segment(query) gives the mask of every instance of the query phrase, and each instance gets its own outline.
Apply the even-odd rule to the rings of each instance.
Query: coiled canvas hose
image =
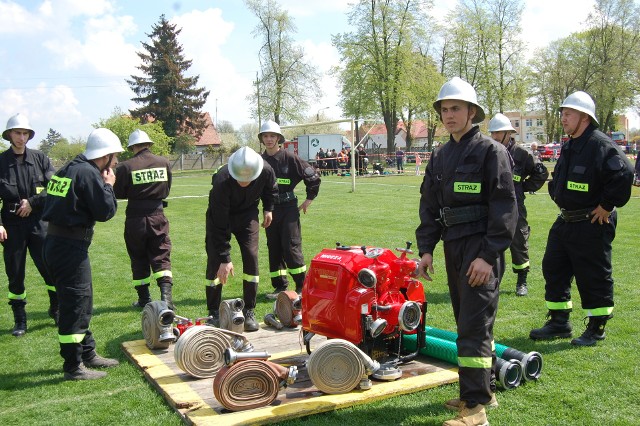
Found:
[[[495,342],[496,356],[505,360],[510,360],[514,359],[520,361],[522,368],[523,378],[526,380],[534,380],[540,377],[543,364],[542,357],[540,353],[534,351],[527,353],[518,350]],[[424,328],[427,336],[434,336],[446,340],[455,342],[457,338],[457,333],[428,326]]]
[[[244,301],[240,298],[222,301],[219,307],[220,323],[220,328],[238,333],[242,333],[244,329],[244,316],[242,313],[244,306]]]
[[[223,367],[216,376],[213,382],[213,389],[215,397],[226,409],[233,411],[241,411],[270,405],[277,398],[281,385],[286,384],[290,372],[289,368],[265,360],[247,359],[239,361],[232,365]]]
[[[312,383],[321,391],[328,394],[337,394],[346,393],[356,388],[361,381],[380,368],[380,364],[369,357],[352,343],[342,339],[330,339],[312,352],[307,362],[307,370]]]
[[[224,365],[224,350],[233,345],[228,336],[224,331],[207,325],[190,326],[177,341],[174,348],[174,356],[176,364],[181,370],[193,377],[200,378],[210,378],[215,376]]]
[[[283,291],[279,293],[274,306],[274,312],[277,317],[284,327],[295,328],[299,323],[296,322],[296,317],[300,315],[301,309],[299,299],[299,295],[294,291]]]
[[[147,304],[142,311],[141,324],[144,339],[148,348],[153,349],[165,349],[169,347],[172,341],[160,341],[159,317],[160,313],[168,309],[166,302],[160,301],[154,301]]]

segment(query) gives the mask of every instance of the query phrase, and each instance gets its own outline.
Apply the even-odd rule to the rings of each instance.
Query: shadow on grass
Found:
[[[37,388],[46,385],[55,385],[64,381],[63,379],[62,368],[58,369],[36,369],[28,371],[23,371],[13,374],[12,373],[0,374],[0,390],[24,390],[32,388]]]
[[[538,352],[542,355],[549,354],[572,349],[573,347],[570,343],[570,339],[559,339],[539,341],[535,341],[526,336],[496,341],[496,343],[527,353],[533,351]]]

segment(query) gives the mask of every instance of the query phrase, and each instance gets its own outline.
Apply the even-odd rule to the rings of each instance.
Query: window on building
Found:
[[[525,141],[529,142],[533,140],[533,136],[532,133],[528,132],[527,132],[525,137]]]
[[[515,120],[514,127],[518,128],[520,124],[520,121],[519,120]]]
[[[532,119],[526,119],[525,123],[526,127],[532,127]]]
[[[536,121],[536,126],[541,127],[543,126],[543,120],[539,118]]]

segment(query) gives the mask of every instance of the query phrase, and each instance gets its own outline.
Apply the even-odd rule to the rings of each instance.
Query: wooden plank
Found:
[[[148,350],[144,340],[124,342],[122,348],[129,359],[144,372],[145,376],[187,424],[199,426],[218,424],[223,421],[225,425],[248,425],[265,424],[370,402],[381,399],[413,392],[458,381],[457,369],[448,364],[425,357],[419,357],[412,362],[401,366],[402,378],[389,382],[374,380],[370,390],[356,390],[342,395],[326,395],[316,389],[309,378],[306,369],[307,352],[302,342],[301,330],[297,329],[276,330],[262,324],[259,331],[244,334],[254,347],[255,351],[265,351],[272,355],[270,361],[287,366],[294,365],[298,367],[298,375],[295,383],[280,391],[275,401],[270,406],[239,412],[229,412],[215,400],[213,392],[213,379],[196,379],[181,371],[176,365],[173,353],[173,345],[166,349],[158,350]],[[317,336],[311,341],[313,349],[324,341],[324,337]]]

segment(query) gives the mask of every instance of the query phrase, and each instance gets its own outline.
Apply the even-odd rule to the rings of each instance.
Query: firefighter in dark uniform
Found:
[[[493,139],[504,145],[509,152],[514,162],[513,177],[518,205],[518,222],[514,238],[510,247],[513,272],[517,274],[516,296],[524,296],[528,295],[527,278],[530,267],[528,248],[528,242],[530,234],[530,227],[527,220],[527,212],[525,204],[525,192],[534,192],[540,189],[547,180],[549,173],[546,167],[530,152],[516,143],[510,134],[517,132],[512,126],[509,118],[499,112],[490,120],[488,129]]]
[[[435,151],[428,163],[422,185],[419,212],[420,224],[416,230],[416,237],[421,259],[418,266],[420,276],[431,282],[429,273],[433,273],[433,251],[438,241],[443,240],[448,285],[458,334],[457,344],[460,397],[445,402],[448,408],[458,411],[458,416],[443,425],[487,425],[485,406],[495,406],[495,357],[493,337],[493,327],[497,310],[500,278],[504,270],[504,251],[511,245],[517,222],[517,206],[512,174],[512,162],[505,147],[480,133],[478,126],[474,125],[483,121],[485,114],[471,85],[457,76],[443,85],[434,106],[450,136],[450,140]]]
[[[232,154],[227,165],[223,165],[213,176],[206,218],[206,237],[205,241],[207,256],[206,279],[210,282],[206,288],[206,298],[208,311],[211,318],[207,323],[219,327],[219,308],[222,298],[222,286],[227,284],[229,275],[234,276],[234,267],[230,255],[230,244],[231,234],[235,235],[242,257],[243,271],[244,331],[257,331],[259,327],[255,317],[256,298],[259,279],[258,249],[259,235],[258,203],[262,199],[263,213],[262,227],[267,228],[271,225],[275,199],[278,190],[274,171],[268,164],[264,164],[262,157],[249,147],[242,147]]]
[[[166,158],[152,154],[150,148],[153,143],[146,132],[138,129],[129,135],[128,147],[134,154],[132,158],[118,164],[114,192],[118,199],[127,199],[124,237],[131,264],[133,283],[139,298],[132,305],[141,308],[152,301],[149,288],[152,279],[156,281],[161,293],[161,300],[166,302],[170,309],[175,309],[172,298],[171,244],[169,233],[169,222],[164,213],[165,198],[169,196],[172,180],[172,175],[169,162]]]
[[[49,223],[43,254],[45,263],[54,281],[59,301],[59,317],[58,336],[65,380],[81,380],[96,379],[106,376],[105,372],[89,369],[93,367],[110,367],[118,365],[118,360],[100,357],[96,352],[96,343],[89,328],[93,307],[93,290],[91,268],[88,252],[96,221],[105,222],[116,214],[117,204],[113,189],[115,178],[111,165],[117,162],[117,153],[123,151],[120,141],[114,133],[104,128],[98,128],[89,135],[85,152],[60,169],[49,183],[43,216]]]
[[[276,175],[279,192],[275,202],[275,208],[271,225],[266,231],[271,282],[275,292],[267,294],[268,299],[276,299],[279,292],[287,290],[288,284],[287,273],[289,273],[295,283],[295,291],[300,295],[306,274],[306,266],[302,250],[302,242],[300,216],[300,210],[306,213],[313,200],[317,197],[320,188],[321,178],[312,166],[297,155],[280,147],[284,140],[280,127],[277,123],[269,120],[262,124],[258,137],[265,146],[265,151],[262,155],[263,159],[272,167]],[[297,197],[294,192],[295,187],[300,181],[304,182],[306,189],[306,199],[298,208]]]
[[[23,336],[27,329],[25,272],[27,249],[47,288],[50,302],[49,315],[57,323],[58,308],[57,297],[53,283],[42,260],[42,247],[46,233],[47,226],[41,217],[48,182],[55,171],[48,157],[40,151],[26,148],[27,142],[33,138],[35,133],[31,127],[26,116],[17,113],[8,120],[6,129],[1,136],[10,142],[11,147],[0,155],[0,198],[2,202],[2,208],[0,212],[0,241],[3,246],[3,256],[6,274],[8,279],[8,299],[14,315],[14,327],[11,335],[18,337]]]
[[[572,328],[568,318],[572,309],[571,284],[574,277],[581,299],[581,304],[588,318],[586,329],[581,336],[571,341],[574,346],[592,346],[605,338],[605,325],[612,316],[614,307],[611,253],[617,222],[617,213],[615,208],[624,206],[630,198],[633,175],[633,167],[622,150],[607,136],[597,129],[598,123],[595,113],[595,103],[587,93],[579,91],[568,96],[560,107],[563,130],[571,137],[563,146],[549,186],[549,194],[560,209],[560,214],[550,229],[542,265],[545,282],[545,298],[549,319],[543,327],[530,331],[530,338],[537,340],[572,337]]]

